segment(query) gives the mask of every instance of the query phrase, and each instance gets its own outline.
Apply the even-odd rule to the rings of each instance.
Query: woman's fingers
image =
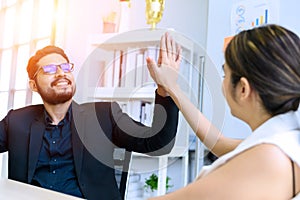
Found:
[[[154,69],[156,66],[156,64],[151,58],[147,57],[146,60],[147,63],[147,67],[151,76],[154,80],[156,82],[155,72],[153,71],[156,69]]]
[[[148,57],[146,60],[148,69],[151,76],[156,83],[158,85],[162,86],[166,91],[175,84],[178,78],[179,69],[181,60],[181,48],[169,34],[170,33],[165,33],[161,38],[159,55],[157,63],[151,58]]]
[[[172,49],[171,56],[173,57],[171,57],[173,61],[176,61],[177,53],[177,45],[174,39],[172,37],[170,38],[172,47],[171,51]]]
[[[177,46],[177,50],[176,53],[177,51],[176,56],[175,62],[176,61],[178,68],[181,62],[182,56],[181,57],[182,53],[182,49],[180,45]]]
[[[166,47],[168,59],[171,59],[172,57],[173,48],[172,44],[171,37],[168,32],[165,34],[166,40]]]
[[[181,60],[181,50],[182,52],[180,45],[179,46],[176,42],[168,32],[167,32],[161,37],[160,46],[160,51],[158,59],[158,65],[164,64],[171,65],[178,64]]]
[[[167,60],[167,50],[166,37],[167,33],[165,34],[161,37],[160,44],[160,49],[159,53],[158,64],[160,65],[163,63],[161,62]]]

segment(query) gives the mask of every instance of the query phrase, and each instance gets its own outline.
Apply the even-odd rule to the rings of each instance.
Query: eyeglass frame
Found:
[[[65,73],[69,73],[74,71],[74,63],[63,63],[59,64],[56,64],[58,65],[54,64],[44,65],[39,67],[33,76],[32,80],[33,79],[37,76],[37,75],[40,70],[43,69],[43,73],[47,75],[49,75],[57,73],[58,67]],[[45,71],[44,67],[48,67],[46,66],[55,66],[56,68],[56,69],[53,73],[49,72],[45,72]],[[62,65],[64,64],[68,64],[71,65],[70,70],[68,71],[64,71],[61,66]]]

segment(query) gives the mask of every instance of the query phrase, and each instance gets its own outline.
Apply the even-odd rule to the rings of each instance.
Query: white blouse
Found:
[[[300,118],[298,118],[297,113],[292,111],[287,113],[276,116],[268,120],[260,126],[250,135],[237,146],[236,149],[222,156],[218,159],[210,166],[201,170],[198,179],[206,175],[217,168],[221,166],[240,153],[254,146],[264,143],[273,144],[277,146],[299,166],[300,166]],[[300,199],[300,193],[292,199]]]

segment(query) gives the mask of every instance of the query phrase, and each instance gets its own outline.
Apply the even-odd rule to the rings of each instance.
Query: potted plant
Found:
[[[150,175],[150,177],[145,179],[145,183],[144,187],[147,194],[152,194],[149,196],[156,196],[155,193],[157,192],[158,186],[158,176],[154,173]],[[167,190],[172,187],[174,186],[169,184],[169,183],[171,179],[171,178],[167,176],[166,181],[166,190]]]

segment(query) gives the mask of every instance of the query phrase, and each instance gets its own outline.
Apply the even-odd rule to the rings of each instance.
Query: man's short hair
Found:
[[[30,58],[28,62],[27,69],[29,79],[33,79],[33,77],[35,73],[38,68],[37,64],[41,58],[47,55],[54,53],[59,54],[64,57],[67,61],[68,63],[69,61],[69,60],[63,49],[62,49],[56,46],[50,45],[39,50]]]

